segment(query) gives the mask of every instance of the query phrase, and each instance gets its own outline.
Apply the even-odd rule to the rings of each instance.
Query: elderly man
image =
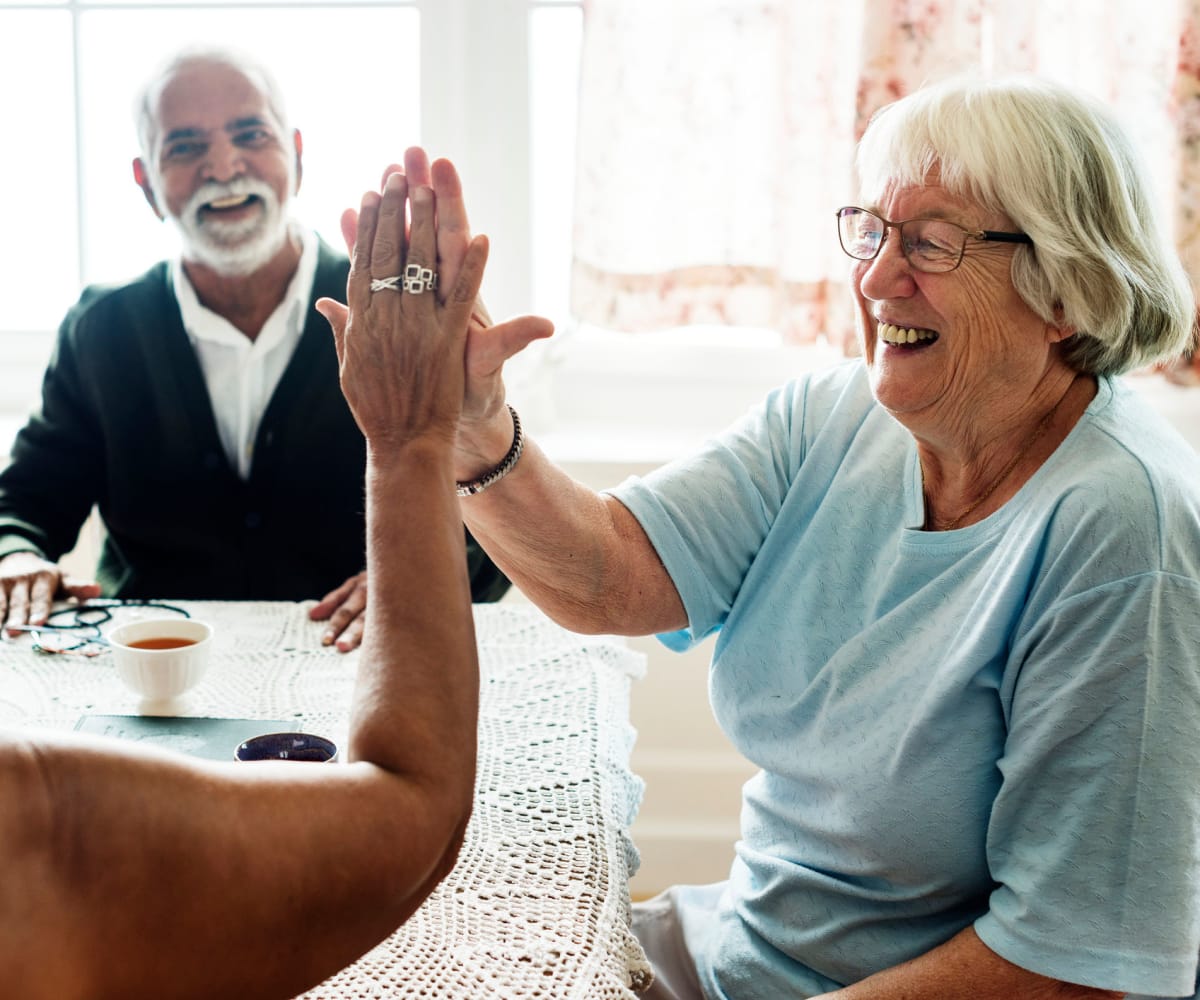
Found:
[[[312,306],[320,296],[344,297],[349,263],[288,217],[301,178],[301,133],[288,127],[279,90],[262,67],[225,51],[190,51],[177,55],[146,85],[138,104],[142,155],[133,164],[135,178],[155,214],[174,223],[182,238],[181,260],[160,263],[127,286],[87,289],[64,321],[44,380],[42,405],[16,439],[10,465],[0,476],[0,620],[11,626],[44,621],[54,596],[221,599],[321,599],[312,615],[330,620],[324,639],[346,650],[359,645],[366,597],[363,497],[364,441],[339,389],[337,360],[327,325]],[[95,583],[66,579],[55,561],[72,548],[93,504],[107,527]],[[496,600],[508,582],[468,535],[467,558],[474,601]]]

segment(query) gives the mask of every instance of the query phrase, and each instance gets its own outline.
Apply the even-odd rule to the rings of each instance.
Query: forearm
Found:
[[[0,888],[0,912],[13,932],[0,945],[0,973],[22,998],[154,996],[168,983],[174,996],[290,997],[326,977],[383,938],[412,913],[447,869],[462,830],[447,829],[444,811],[430,810],[423,786],[367,763],[339,765],[214,764],[102,742],[46,738],[38,740],[39,775],[12,768],[12,745],[0,745],[0,788],[9,803],[28,802],[17,824],[0,822],[9,874]],[[31,804],[50,803],[35,813]]]
[[[473,804],[478,674],[463,547],[450,466],[443,445],[407,447],[387,462],[372,464],[368,477],[370,573],[377,574],[369,639],[361,654],[347,765],[212,764],[102,741],[39,739],[38,745],[0,741],[0,847],[14,874],[0,888],[0,918],[23,929],[0,946],[0,973],[31,999],[150,995],[167,982],[177,996],[290,997],[342,967],[405,920],[453,865]],[[4,812],[3,802],[24,804],[21,810]]]
[[[1015,996],[1025,1000],[1120,1000],[1125,995],[1063,982],[1033,973],[1003,959],[984,944],[970,927],[942,945],[913,960],[882,971],[848,987],[822,995],[814,1000],[960,1000],[1012,1000]]]
[[[367,565],[371,589],[352,720],[351,759],[366,759],[395,772],[428,779],[432,789],[457,790],[469,806],[473,779],[478,692],[478,665],[463,533],[453,489],[453,472],[445,449],[410,443],[403,454],[383,452],[369,455],[366,480],[368,516]],[[385,510],[403,512],[398,516],[382,516]]]
[[[620,503],[577,482],[553,465],[533,440],[528,440],[515,469],[487,490],[461,500],[462,518],[489,556],[531,600],[562,625],[577,632],[639,635],[681,628],[687,620],[675,587],[640,525]]]

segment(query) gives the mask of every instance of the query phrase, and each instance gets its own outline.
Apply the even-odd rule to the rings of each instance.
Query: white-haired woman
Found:
[[[745,785],[740,840],[729,880],[716,886],[677,887],[637,912],[638,932],[657,970],[659,998],[1024,998],[1194,994],[1200,931],[1200,458],[1121,383],[1117,373],[1181,351],[1190,337],[1194,303],[1178,263],[1157,227],[1130,143],[1101,107],[1049,82],[1027,79],[935,85],[885,109],[861,142],[859,205],[836,212],[840,242],[851,258],[863,358],[789,382],[702,452],[600,495],[568,479],[527,439],[518,450],[500,376],[502,360],[544,329],[533,324],[472,333],[456,475],[484,488],[461,502],[469,529],[513,581],[552,616],[577,631],[659,635],[681,648],[719,630],[709,681],[714,712],[728,736],[762,771]],[[442,258],[452,259],[466,221],[457,187],[441,184]]]

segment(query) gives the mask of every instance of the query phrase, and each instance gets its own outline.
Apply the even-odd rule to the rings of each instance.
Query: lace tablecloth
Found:
[[[519,605],[481,605],[474,609],[482,674],[476,807],[455,869],[405,925],[353,965],[305,995],[306,1000],[333,998],[599,998],[632,998],[650,982],[645,956],[629,929],[628,879],[637,868],[637,854],[626,834],[641,799],[642,783],[627,769],[634,733],[628,722],[629,684],[643,669],[642,657],[613,640],[586,638],[564,631],[534,609]],[[201,684],[180,699],[176,714],[297,720],[297,728],[329,736],[343,746],[356,659],[319,646],[320,625],[307,621],[307,604],[183,602],[194,616],[210,621],[216,629],[212,666]],[[82,714],[137,714],[139,700],[117,680],[108,657],[38,656],[23,639],[0,644],[0,724],[72,728]]]

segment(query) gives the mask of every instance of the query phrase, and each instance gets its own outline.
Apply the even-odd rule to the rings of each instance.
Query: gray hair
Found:
[[[149,157],[155,136],[156,121],[155,108],[159,96],[170,79],[183,68],[194,63],[213,63],[227,66],[241,73],[257,85],[264,97],[282,132],[286,134],[290,131],[282,92],[271,73],[259,62],[247,54],[228,47],[208,46],[196,46],[182,49],[169,57],[141,87],[136,96],[134,106],[135,122],[142,156]]]
[[[1196,309],[1190,282],[1157,217],[1143,166],[1127,134],[1101,103],[1050,80],[1020,76],[987,81],[957,78],[926,87],[878,111],[859,144],[857,164],[864,197],[880,199],[888,182],[921,186],[935,170],[946,190],[1004,214],[1033,239],[1033,247],[1019,246],[1013,256],[1012,279],[1019,296],[1045,321],[1073,327],[1077,332],[1063,343],[1065,360],[1077,371],[1100,375],[1115,374],[1184,352],[1192,341]]]

